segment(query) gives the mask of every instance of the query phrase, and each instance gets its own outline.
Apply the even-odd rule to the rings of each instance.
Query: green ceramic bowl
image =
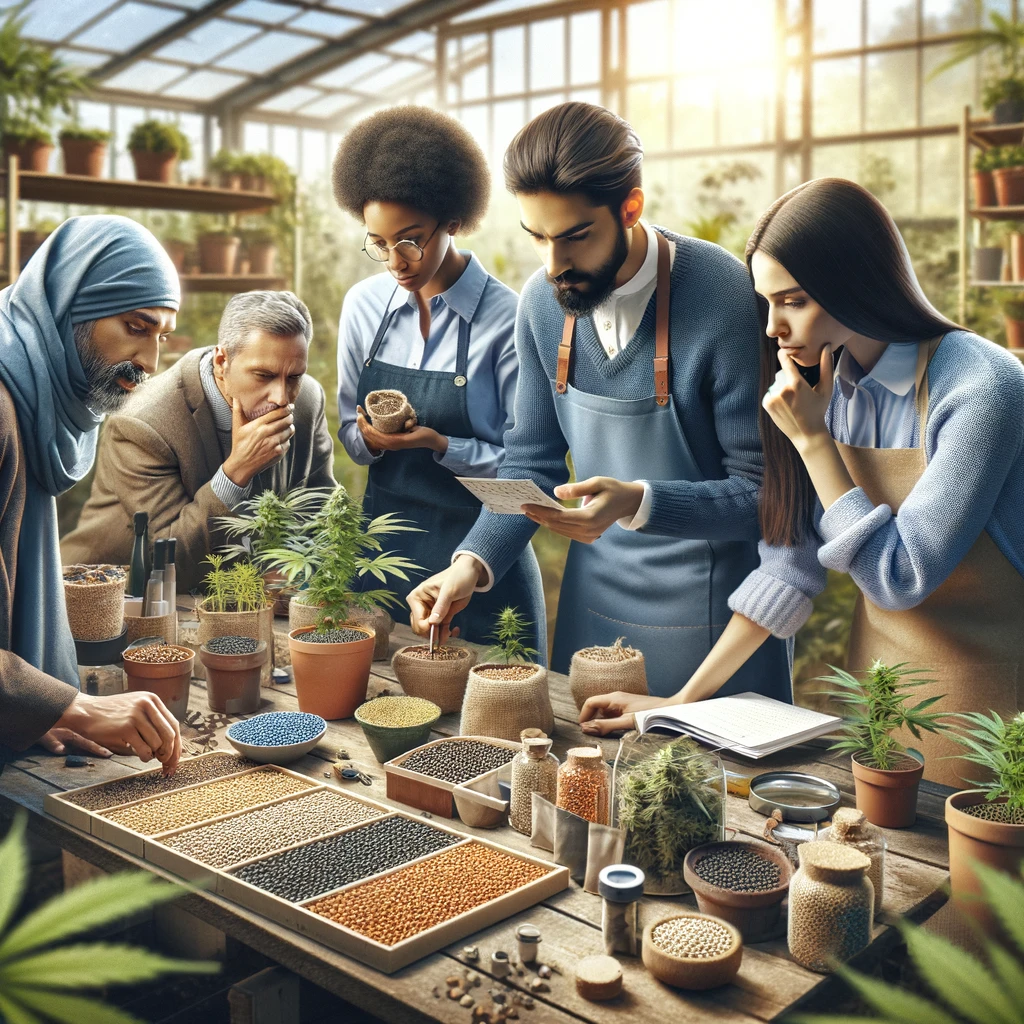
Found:
[[[386,697],[367,702],[355,710],[354,717],[359,723],[376,758],[382,764],[406,752],[424,744],[429,740],[431,729],[441,715],[441,709],[436,705],[421,698],[405,697]],[[432,710],[427,720],[418,724],[409,726],[393,726],[377,724],[366,720],[367,708],[384,700],[391,702],[415,702],[419,705],[428,705]]]

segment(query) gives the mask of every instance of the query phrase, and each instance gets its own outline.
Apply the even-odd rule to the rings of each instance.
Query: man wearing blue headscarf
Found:
[[[68,219],[48,238],[13,285],[0,292],[0,765],[4,747],[19,751],[38,741],[54,753],[63,753],[66,742],[103,757],[114,751],[160,760],[166,773],[175,770],[181,747],[179,727],[160,699],[148,692],[95,697],[80,693],[75,651],[64,601],[55,498],[87,474],[94,460],[98,427],[105,413],[116,411],[157,366],[160,342],[174,328],[181,295],[175,268],[157,240],[143,226],[120,216],[90,216]]]

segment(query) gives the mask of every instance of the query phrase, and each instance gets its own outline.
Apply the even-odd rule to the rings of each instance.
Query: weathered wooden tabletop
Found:
[[[550,900],[387,976],[215,895],[193,893],[183,897],[183,908],[342,998],[391,1023],[435,1021],[469,1024],[471,1012],[445,997],[443,980],[461,966],[460,951],[468,942],[479,946],[486,987],[523,988],[529,979],[490,980],[485,973],[493,950],[515,950],[514,927],[528,919],[542,931],[541,958],[564,972],[551,977],[551,992],[535,995],[535,1010],[520,1012],[523,1020],[564,1023],[582,1021],[598,1024],[629,1019],[631,1024],[771,1021],[811,999],[816,1005],[841,983],[798,966],[788,956],[785,938],[747,946],[736,983],[707,993],[683,993],[663,985],[647,973],[639,959],[622,958],[626,990],[618,999],[607,1003],[587,1003],[576,992],[572,966],[582,957],[603,952],[600,927],[601,901],[573,882],[570,888]],[[948,878],[948,855],[941,794],[924,784],[915,828],[888,832],[884,909],[871,946],[855,962],[868,969],[894,949],[899,935],[889,924],[901,916],[920,922],[929,918],[945,903],[943,887]],[[75,855],[110,871],[139,867],[169,878],[163,871],[45,814],[44,795],[130,774],[144,767],[135,757],[96,760],[92,768],[71,769],[35,747],[0,773],[0,809],[6,816],[17,806],[29,809],[34,831]],[[331,785],[354,785],[356,792],[386,802],[384,774],[354,720],[330,723],[323,743],[291,768],[323,782],[339,749],[346,751],[356,765],[372,777],[372,789],[357,783],[341,784],[330,774]],[[789,766],[806,770],[836,782],[844,793],[844,803],[852,803],[853,781],[847,763],[818,747],[803,746],[756,763],[757,771]],[[222,734],[232,719],[208,712],[204,684],[193,680],[189,725],[184,730],[193,751],[231,748]],[[556,721],[554,751],[560,758],[582,738],[566,676],[551,674],[549,680]],[[728,795],[728,825],[747,835],[761,836],[765,819],[750,809],[745,798]],[[454,821],[457,828],[542,857],[551,856],[530,846],[528,838],[507,827],[481,832]],[[263,690],[263,710],[297,710],[293,683]],[[641,905],[641,923],[683,906],[694,906],[692,896],[678,899],[645,898]],[[401,691],[387,662],[374,662],[369,695]],[[458,715],[446,715],[438,723],[435,738],[458,733]],[[411,640],[409,630],[400,626],[392,636],[392,651]],[[617,741],[605,740],[606,755],[613,758]],[[437,985],[441,998],[431,995]]]

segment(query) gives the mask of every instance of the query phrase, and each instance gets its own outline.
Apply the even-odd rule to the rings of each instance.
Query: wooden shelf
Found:
[[[180,274],[179,278],[183,292],[214,292],[229,293],[253,290],[281,290],[286,282],[283,276],[271,275],[254,275]]]
[[[970,141],[983,148],[988,148],[994,146],[1020,144],[1024,141],[1024,123],[1000,124],[996,125],[989,122],[977,122],[970,128]]]
[[[18,192],[21,199],[73,204],[133,208],[145,208],[210,213],[234,213],[265,211],[278,203],[277,197],[269,193],[163,183],[19,171],[17,176]],[[6,172],[0,174],[0,180],[6,182]]]
[[[970,216],[987,221],[1008,221],[1019,220],[1024,221],[1024,205],[1014,205],[1016,206],[976,207],[969,210]]]

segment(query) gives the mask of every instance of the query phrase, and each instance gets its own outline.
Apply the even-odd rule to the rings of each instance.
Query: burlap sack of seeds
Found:
[[[256,612],[232,612],[218,613],[205,611],[202,607],[197,605],[196,612],[199,620],[198,639],[200,646],[213,638],[223,636],[236,636],[247,637],[265,641],[271,654],[261,669],[261,686],[267,687],[272,684],[274,634],[273,625],[274,617],[273,604],[269,603],[264,609]]]
[[[124,615],[124,622],[128,626],[125,647],[144,637],[161,636],[168,644],[178,644],[178,628],[177,612],[173,611],[161,616],[136,616]]]
[[[392,663],[393,670],[406,695],[425,699],[439,706],[443,714],[459,711],[462,707],[469,673],[476,661],[477,651],[469,647],[457,647],[460,654],[457,660],[432,660],[408,654],[410,647],[404,647],[395,653]],[[424,645],[413,645],[418,648]]]
[[[483,736],[518,741],[523,729],[537,728],[550,735],[554,729],[554,717],[548,689],[546,668],[530,665],[535,670],[526,678],[521,680],[486,677],[479,670],[506,667],[492,663],[475,667],[470,671],[462,707],[460,730],[461,735]]]
[[[365,408],[375,429],[383,433],[398,433],[404,431],[406,422],[413,416],[414,411],[403,392],[395,390],[381,390],[370,392],[366,397]]]
[[[582,709],[584,704],[590,697],[618,691],[643,695],[648,693],[644,658],[642,652],[629,647],[623,647],[620,639],[614,646],[586,648],[575,653],[571,661],[569,675],[570,689],[578,710]]]
[[[63,582],[67,613],[72,635],[75,639],[83,641],[95,641],[111,639],[122,632],[124,621],[124,594],[127,577],[103,583],[81,583]],[[63,567],[64,574],[79,572],[91,569],[106,569],[115,567],[104,565],[91,566],[75,564]]]
[[[386,660],[390,655],[390,635],[396,625],[387,610],[376,608],[369,611],[350,607],[346,617],[347,621],[373,628],[375,633],[374,661]],[[304,603],[299,596],[294,596],[289,605],[289,631],[317,625],[320,614],[319,606]]]

